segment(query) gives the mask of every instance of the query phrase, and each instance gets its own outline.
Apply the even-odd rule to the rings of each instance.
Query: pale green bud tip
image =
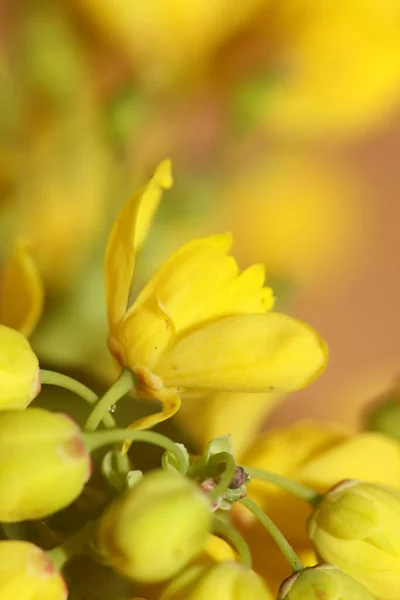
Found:
[[[237,563],[221,563],[210,568],[197,566],[193,567],[176,578],[165,590],[160,600],[207,600],[211,599],[216,600],[272,600],[272,595],[263,580],[253,571]]]
[[[171,471],[166,472],[157,470],[148,474],[133,488],[118,498],[108,509],[101,520],[99,530],[99,547],[113,567],[123,575],[139,581],[148,582],[160,582],[172,577],[203,551],[206,545],[211,527],[212,516],[210,503],[207,497],[194,482]]]
[[[0,324],[0,409],[24,409],[36,396],[40,390],[39,367],[38,360],[29,343],[25,337],[15,330]]]
[[[321,564],[313,567],[306,568],[301,571],[294,574],[283,582],[278,592],[277,600],[374,600],[374,598],[366,588],[362,586],[359,582],[345,574],[336,567],[328,564]]]
[[[90,456],[85,447],[81,429],[66,415],[53,413],[39,408],[29,408],[24,411],[17,410],[0,412],[0,521],[13,522],[42,518],[60,510],[75,500],[80,494],[85,483],[90,477],[91,467]]]
[[[30,543],[22,541],[0,541],[0,600],[26,600],[27,598],[45,600],[66,600],[68,595],[67,589],[63,578],[55,569],[51,561],[42,549]]]

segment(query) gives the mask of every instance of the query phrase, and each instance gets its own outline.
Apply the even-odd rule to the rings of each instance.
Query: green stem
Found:
[[[95,431],[98,427],[100,423],[109,413],[109,409],[135,385],[136,379],[133,373],[128,369],[123,369],[119,377],[115,382],[100,399],[96,403],[87,420],[85,426],[85,431]]]
[[[262,480],[270,483],[284,490],[313,505],[315,505],[319,503],[322,497],[322,495],[307,487],[295,481],[280,475],[260,469],[244,466],[243,465],[244,470],[253,478]]]
[[[88,432],[84,433],[85,444],[89,452],[91,452],[106,445],[124,441],[141,442],[147,442],[159,446],[172,453],[175,457],[178,470],[181,474],[185,474],[186,470],[186,456],[180,446],[167,437],[152,431],[135,431],[137,430],[127,429],[104,430],[93,432]]]
[[[95,522],[90,522],[80,530],[69,538],[62,544],[46,552],[46,553],[52,561],[55,567],[59,572],[63,568],[66,562],[73,556],[82,553],[84,547],[94,534],[95,528]]]
[[[245,566],[251,569],[252,567],[252,559],[249,547],[247,543],[234,527],[221,519],[214,517],[213,521],[212,530],[215,534],[226,539],[235,549],[239,555],[241,563]]]
[[[293,572],[297,572],[303,569],[304,567],[291,546],[275,524],[273,522],[256,503],[249,498],[246,497],[240,500],[240,501],[261,523],[264,526],[276,543],[284,556],[291,566]]]
[[[99,397],[88,387],[76,380],[68,376],[56,372],[40,369],[40,380],[42,384],[51,385],[67,389],[78,395],[88,403],[92,405],[96,403]],[[114,428],[116,425],[111,413],[105,413],[103,420],[104,425],[109,428]]]
[[[40,369],[40,379],[42,384],[52,385],[66,389],[78,395],[88,403],[93,406],[98,400],[98,396],[89,388],[80,382],[70,377],[60,373]],[[116,448],[116,458],[118,466],[121,472],[128,472],[130,467],[128,457],[122,454],[120,449]],[[105,427],[112,429],[116,427],[115,421],[111,414],[107,411],[103,415],[101,419]]]
[[[208,464],[217,464],[223,462],[225,463],[225,468],[216,487],[210,493],[210,497],[212,501],[216,501],[218,498],[223,497],[225,492],[231,483],[234,476],[236,467],[234,459],[232,455],[228,452],[222,452],[212,456]]]

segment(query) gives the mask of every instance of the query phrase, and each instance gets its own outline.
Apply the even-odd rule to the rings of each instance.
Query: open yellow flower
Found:
[[[250,467],[264,469],[293,479],[321,493],[327,492],[335,483],[344,479],[354,479],[372,481],[400,489],[400,447],[398,442],[377,433],[368,432],[356,433],[345,427],[335,424],[305,421],[267,433],[257,438],[238,459],[240,463]],[[281,530],[307,565],[316,564],[315,556],[306,531],[306,521],[313,509],[306,502],[271,484],[254,478],[247,488],[249,497],[253,498],[273,520]],[[291,573],[289,567],[264,530],[241,506],[237,505],[233,511],[246,540],[249,544],[255,561],[254,567],[275,590],[280,581]],[[266,552],[270,560],[265,561]]]
[[[15,244],[14,248],[2,266],[0,273],[0,323],[21,332],[27,337],[32,333],[42,313],[44,297],[43,284],[37,267],[29,251],[29,244],[19,239]]]
[[[327,355],[325,343],[309,326],[286,315],[270,311],[274,301],[271,289],[264,286],[265,273],[262,265],[253,265],[241,273],[229,251],[233,240],[228,233],[191,241],[178,250],[160,267],[130,306],[129,295],[136,257],[164,189],[168,189],[172,184],[169,160],[159,166],[150,182],[124,206],[112,230],[106,254],[106,290],[109,325],[109,349],[119,364],[132,370],[137,378],[137,389],[141,395],[158,399],[163,403],[163,411],[136,422],[135,427],[150,427],[174,414],[180,406],[180,396],[206,390],[260,393],[275,391],[281,393],[304,387],[317,377],[325,367]]]

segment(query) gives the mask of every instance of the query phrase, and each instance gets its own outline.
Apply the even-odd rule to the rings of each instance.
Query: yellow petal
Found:
[[[157,297],[151,297],[144,304],[133,311],[128,311],[125,317],[109,337],[109,347],[111,352],[120,364],[128,367],[132,370],[139,366],[145,366],[151,369],[162,352],[169,346],[175,335],[174,324],[163,305]]]
[[[326,346],[322,339],[306,324],[280,313],[266,313],[268,314],[230,316],[221,318],[199,327],[182,336],[174,345],[161,356],[154,371],[163,379],[165,386],[222,390],[257,392],[268,391],[284,392],[304,387],[319,375],[325,366],[327,358]]]
[[[298,471],[298,476],[303,482],[320,491],[326,491],[335,482],[344,479],[354,479],[371,481],[396,487],[400,487],[400,448],[398,442],[378,433],[366,432],[357,435],[330,449],[314,458]]]
[[[260,429],[264,420],[271,410],[275,407],[281,396],[272,393],[222,392],[213,392],[208,394],[206,390],[200,398],[183,398],[183,402],[176,419],[183,425],[185,431],[191,436],[202,450],[209,440],[221,435],[227,434],[231,435],[235,456],[239,457]]]
[[[138,192],[134,196],[122,209],[114,224],[107,246],[105,267],[106,283],[106,291],[109,325],[111,330],[116,326],[123,316],[127,308],[129,294],[137,252],[145,239],[153,216],[158,206],[163,190],[172,187],[172,178],[170,168],[170,161],[166,160],[159,165],[149,183]]]
[[[265,272],[263,265],[254,265],[241,274],[234,258],[227,255],[232,244],[232,234],[222,234],[192,241],[180,248],[164,263],[139,295],[131,309],[133,311],[150,297],[155,296],[160,299],[174,323],[177,332],[192,326],[199,322],[227,314],[262,313],[272,308],[274,299],[270,288],[264,288]]]
[[[137,430],[149,429],[173,416],[179,410],[181,403],[179,396],[177,396],[173,390],[168,390],[164,389],[158,391],[155,395],[162,403],[162,411],[151,415],[146,416],[131,423],[128,428],[130,429]],[[123,455],[127,452],[132,443],[129,441],[125,441],[123,445]]]
[[[19,241],[3,267],[0,277],[0,323],[18,330],[26,336],[30,335],[34,329],[42,313],[44,298],[43,284],[35,262],[29,252],[27,243]]]

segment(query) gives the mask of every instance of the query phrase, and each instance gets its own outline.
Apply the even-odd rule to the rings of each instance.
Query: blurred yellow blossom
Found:
[[[240,456],[246,448],[250,440],[254,438],[260,430],[264,419],[282,399],[282,395],[271,392],[267,393],[233,392],[222,391],[209,393],[203,392],[197,395],[186,394],[176,418],[200,449],[204,448],[209,440],[221,435],[229,434],[231,436],[235,455]]]
[[[223,193],[222,216],[234,233],[239,257],[244,262],[260,260],[265,264],[268,275],[281,280],[308,285],[315,284],[332,283],[332,277],[345,275],[345,268],[357,259],[357,253],[369,226],[368,205],[363,201],[363,215],[361,221],[358,213],[356,185],[340,170],[314,154],[279,150],[265,156],[229,179]]]
[[[194,75],[213,54],[222,43],[245,27],[270,0],[238,0],[233,11],[229,0],[207,0],[207,2],[187,2],[183,0],[138,0],[134,3],[118,0],[111,3],[105,0],[77,0],[78,4],[89,13],[105,34],[122,46],[144,81],[152,86],[168,85],[173,79],[182,75]]]
[[[289,477],[319,492],[325,492],[338,481],[349,478],[374,481],[400,488],[400,447],[398,443],[380,434],[370,432],[356,433],[349,429],[336,424],[303,421],[288,427],[266,433],[254,441],[238,460],[245,466],[263,469]],[[315,564],[312,548],[306,533],[306,520],[313,510],[307,503],[271,484],[254,478],[248,486],[248,495],[256,501],[277,525],[294,546],[306,565]],[[280,579],[291,574],[287,571],[288,567],[279,552],[275,551],[271,542],[269,552],[270,560],[268,564],[264,560],[265,553],[259,551],[267,542],[265,531],[238,505],[234,510],[235,517],[252,549],[256,568],[273,587],[278,585]]]
[[[304,387],[317,377],[325,367],[327,356],[325,342],[307,325],[280,313],[270,312],[274,301],[271,289],[264,286],[264,269],[262,265],[254,265],[241,273],[233,257],[228,255],[232,242],[229,233],[191,241],[175,252],[159,269],[129,308],[129,296],[137,252],[143,241],[163,191],[172,185],[169,160],[159,165],[149,184],[140,190],[123,208],[111,232],[106,257],[106,291],[110,332],[109,349],[121,366],[129,367],[138,378],[138,391],[143,395],[161,400],[164,411],[136,423],[137,427],[151,426],[175,413],[180,406],[180,394],[205,390],[247,392],[255,393],[276,391],[280,393]]]
[[[397,0],[360,0],[331,2],[324,0],[291,0],[284,2],[275,2],[271,12],[266,11],[262,36],[269,41],[270,61],[269,66],[275,74],[274,83],[270,85],[265,99],[264,118],[270,129],[280,135],[295,136],[311,136],[316,135],[337,137],[362,133],[372,127],[380,124],[400,102],[400,5]]]
[[[0,323],[15,329],[28,336],[32,333],[42,313],[44,298],[43,284],[37,267],[29,251],[29,246],[26,242],[19,240],[0,270]]]
[[[107,173],[108,159],[96,126],[95,118],[89,117],[89,112],[83,110],[78,114],[72,114],[45,127],[32,139],[28,154],[23,156],[20,165],[20,176],[22,180],[17,206],[17,229],[31,241],[34,246],[39,267],[47,290],[54,292],[66,291],[73,281],[102,229],[106,213],[105,196],[107,188]]]

